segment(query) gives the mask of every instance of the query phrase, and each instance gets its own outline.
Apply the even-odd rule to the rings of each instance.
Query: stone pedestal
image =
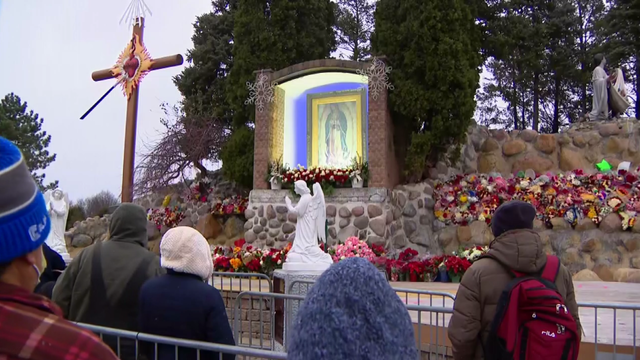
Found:
[[[276,270],[274,273],[274,292],[291,295],[306,296],[307,292],[325,270],[301,270],[297,271],[289,270]],[[275,302],[275,332],[274,336],[275,342],[275,351],[286,351],[287,345],[287,331],[293,324],[302,301],[296,300],[277,300]]]

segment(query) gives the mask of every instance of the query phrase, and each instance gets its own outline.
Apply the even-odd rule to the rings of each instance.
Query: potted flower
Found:
[[[471,264],[466,258],[462,258],[457,256],[449,256],[444,263],[447,272],[449,277],[453,283],[459,283],[462,277],[466,271],[471,265]]]
[[[363,188],[365,181],[368,180],[368,163],[363,161],[362,157],[358,155],[353,158],[349,176],[351,179],[353,188]]]
[[[270,163],[267,176],[267,180],[270,184],[272,190],[279,190],[282,188],[283,176],[285,170],[282,164],[282,160],[281,158],[277,160]]]

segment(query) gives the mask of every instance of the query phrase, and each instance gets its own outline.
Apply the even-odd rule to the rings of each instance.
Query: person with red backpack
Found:
[[[529,203],[518,201],[511,201],[500,206],[493,215],[491,228],[495,237],[487,254],[475,262],[463,276],[454,304],[454,311],[448,327],[448,335],[452,345],[454,360],[512,360],[577,360],[582,331],[571,274],[560,262],[557,257],[545,254],[540,237],[532,228],[537,210]]]

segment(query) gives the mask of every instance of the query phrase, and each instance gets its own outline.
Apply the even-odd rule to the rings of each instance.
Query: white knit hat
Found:
[[[210,247],[206,239],[196,230],[190,227],[182,226],[170,229],[163,237],[160,244],[161,266],[167,269],[171,269],[177,272],[192,274],[200,277],[204,280],[208,279],[212,274],[213,270],[213,264]]]

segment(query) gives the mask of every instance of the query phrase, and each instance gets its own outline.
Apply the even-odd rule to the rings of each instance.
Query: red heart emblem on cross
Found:
[[[140,63],[137,57],[131,57],[123,64],[123,68],[127,75],[129,79],[131,79],[135,76],[140,65]]]

